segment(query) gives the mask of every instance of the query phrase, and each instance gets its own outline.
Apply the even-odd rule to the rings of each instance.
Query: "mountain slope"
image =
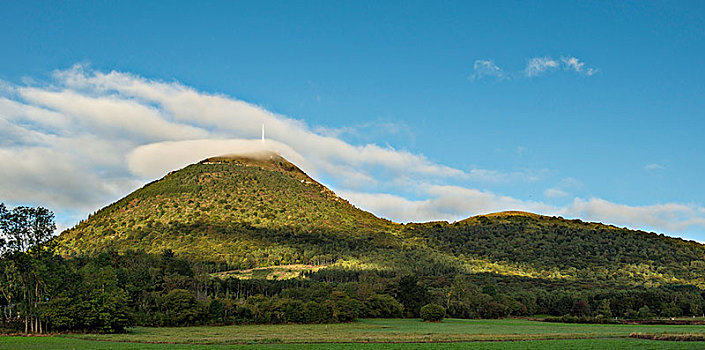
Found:
[[[137,249],[158,253],[166,249],[197,260],[223,261],[246,267],[253,267],[297,261],[303,253],[292,251],[287,241],[290,236],[298,242],[313,240],[322,242],[332,239],[355,240],[363,236],[366,242],[369,236],[393,236],[387,233],[393,231],[397,225],[356,208],[308,176],[291,163],[275,153],[261,153],[244,156],[227,156],[210,158],[172,173],[135,191],[119,201],[100,210],[83,222],[61,234],[58,239],[65,253],[91,253],[108,249],[118,250]],[[324,250],[309,253],[323,255],[331,252]],[[286,255],[291,257],[283,259],[269,255]]]
[[[607,225],[519,212],[504,212],[477,216],[452,224],[441,223],[412,225],[410,229],[416,231],[437,250],[465,256],[467,261],[478,259],[504,263],[513,266],[512,271],[499,272],[538,278],[555,278],[576,281],[611,281],[615,283],[654,286],[666,284],[694,284],[705,287],[705,248],[698,243],[647,232],[631,230]]]
[[[214,157],[186,167],[149,184],[96,213],[75,227],[62,233],[57,240],[65,254],[90,254],[107,250],[121,251],[139,249],[155,253],[168,249],[192,260],[225,263],[229,269],[244,269],[291,264],[324,265],[347,269],[385,271],[433,276],[461,274],[488,274],[504,280],[530,279],[535,282],[579,285],[590,284],[657,286],[668,284],[690,284],[705,287],[705,249],[702,245],[651,233],[622,229],[610,226],[520,212],[506,212],[474,217],[455,223],[437,222],[399,225],[356,208],[311,178],[285,159],[271,152],[251,155]]]

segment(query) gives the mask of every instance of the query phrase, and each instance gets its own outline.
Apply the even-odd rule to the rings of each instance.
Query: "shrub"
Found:
[[[394,318],[401,317],[403,312],[403,306],[395,299],[391,296],[386,294],[375,294],[368,300],[369,317],[378,318]]]
[[[444,318],[446,313],[445,309],[441,306],[437,304],[427,304],[420,309],[420,314],[422,319],[427,322],[440,322]]]

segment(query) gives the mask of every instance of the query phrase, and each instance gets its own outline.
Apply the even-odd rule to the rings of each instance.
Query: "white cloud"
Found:
[[[501,68],[496,65],[492,60],[476,60],[473,65],[473,73],[470,77],[471,80],[477,80],[489,77],[499,80],[503,80],[508,78]]]
[[[558,59],[548,56],[534,57],[528,59],[525,67],[521,72],[511,73],[507,73],[495,64],[493,60],[475,60],[473,67],[473,73],[470,77],[471,80],[479,80],[485,78],[493,78],[497,80],[501,80],[510,79],[511,75],[515,77],[520,76],[531,78],[537,77],[546,73],[557,70],[561,68],[565,71],[572,72],[586,76],[592,76],[600,71],[596,68],[586,66],[585,62],[574,56],[562,56]]]
[[[58,112],[67,117],[64,122],[70,122],[75,126],[80,126],[109,137],[124,138],[133,138],[138,141],[146,141],[154,139],[176,139],[204,137],[208,135],[206,131],[199,128],[169,121],[155,108],[147,105],[139,104],[119,96],[88,96],[72,91],[53,92],[38,88],[24,88],[19,90],[22,98],[27,102],[35,106]]]
[[[597,73],[599,71],[595,68],[585,67],[585,63],[581,61],[577,58],[572,56],[564,56],[560,58],[563,65],[564,70],[571,71],[588,76],[591,76]]]
[[[93,209],[125,194],[147,180],[159,177],[174,169],[210,156],[250,150],[261,146],[259,139],[262,124],[267,125],[267,147],[274,147],[314,176],[319,175],[350,188],[369,189],[380,181],[392,183],[401,179],[435,179],[468,178],[467,172],[432,162],[422,155],[373,144],[353,145],[333,136],[314,132],[303,122],[272,113],[260,107],[227,96],[203,93],[177,83],[167,83],[118,72],[107,73],[88,71],[79,65],[71,69],[55,72],[53,84],[18,86],[3,82],[0,92],[0,163],[4,165],[0,171],[0,200],[20,204],[37,203],[67,211]]]
[[[703,208],[697,206],[671,203],[642,206],[631,206],[610,202],[602,199],[594,198],[587,200],[576,198],[571,206],[564,211],[568,214],[575,217],[581,217],[587,220],[596,220],[633,228],[647,227],[653,229],[676,233],[680,233],[695,227],[705,228],[705,215],[703,215]]]
[[[127,161],[128,169],[133,173],[146,178],[155,178],[163,175],[170,170],[177,169],[215,155],[225,155],[235,152],[244,154],[265,151],[273,151],[277,152],[306,171],[314,171],[302,156],[286,145],[276,141],[268,140],[264,143],[259,140],[245,139],[230,139],[226,140],[196,139],[197,140],[169,141],[154,143],[137,147],[127,155]]]
[[[404,222],[413,222],[433,220],[457,221],[474,215],[509,210],[521,210],[545,213],[554,210],[551,206],[539,202],[519,200],[508,196],[502,196],[491,192],[450,185],[442,185],[420,184],[419,188],[428,199],[418,200],[410,200],[397,195],[374,193],[361,193],[350,191],[335,191],[340,195],[356,205],[364,208],[368,208],[374,212],[387,218]]]
[[[644,166],[644,169],[648,171],[652,171],[665,169],[664,168],[664,166],[660,164],[655,163],[651,163]]]
[[[549,57],[535,57],[530,59],[529,59],[525,68],[524,71],[525,76],[530,77],[535,77],[551,70],[556,69],[559,65],[559,63],[553,59]]]
[[[583,68],[584,65],[585,64],[575,57],[561,57],[561,61],[562,61],[566,70],[573,70],[576,72],[581,72]]]
[[[654,230],[676,234],[682,234],[688,230],[705,228],[705,208],[696,206],[670,203],[645,206],[630,206],[611,202],[597,198],[584,199],[576,197],[568,206],[560,207],[536,201],[526,201],[485,191],[454,186],[441,186],[421,185],[427,198],[422,200],[412,200],[396,195],[373,193],[359,193],[351,191],[337,191],[341,195],[359,207],[367,208],[384,217],[403,222],[413,222],[433,220],[458,221],[474,215],[502,211],[515,210],[533,212],[551,216],[561,216],[599,222],[638,229]]]
[[[550,198],[558,198],[567,197],[568,193],[560,189],[555,188],[551,188],[544,191],[544,193],[545,197]]]
[[[0,169],[0,191],[5,201],[20,203],[49,205],[53,207],[86,210],[94,209],[95,204],[104,202],[105,198],[123,194],[125,189],[134,188],[137,184],[134,179],[122,177],[118,175],[112,176],[109,181],[104,181],[98,173],[76,159],[70,154],[60,151],[44,147],[28,147],[24,148],[0,148],[0,161],[3,165]]]

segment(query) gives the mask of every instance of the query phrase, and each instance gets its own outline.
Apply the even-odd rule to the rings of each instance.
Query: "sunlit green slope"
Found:
[[[257,155],[214,157],[186,167],[149,184],[111,205],[100,210],[73,228],[62,233],[58,240],[66,253],[91,253],[108,249],[123,251],[127,249],[140,249],[158,253],[166,249],[172,249],[176,254],[199,260],[222,261],[245,267],[252,267],[301,262],[328,262],[341,258],[336,252],[360,247],[375,248],[369,245],[393,246],[399,242],[393,233],[400,226],[356,208],[308,176],[295,166],[277,154],[261,153]],[[310,248],[304,251],[298,251],[303,246]]]

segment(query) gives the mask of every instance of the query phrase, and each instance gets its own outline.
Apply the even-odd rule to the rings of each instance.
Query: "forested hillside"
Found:
[[[169,248],[178,255],[194,260],[222,262],[234,268],[247,268],[303,262],[317,264],[329,264],[349,255],[351,251],[384,249],[399,246],[400,241],[394,234],[399,225],[380,219],[369,213],[355,208],[278,155],[267,153],[245,158],[236,156],[211,158],[169,174],[162,179],[149,184],[111,205],[100,210],[75,227],[62,233],[58,240],[66,253],[93,253],[110,249],[118,251],[137,249],[158,253]]]
[[[705,288],[705,249],[698,243],[647,232],[630,230],[606,225],[518,212],[509,212],[474,217],[455,223],[411,224],[408,229],[424,239],[436,250],[459,257],[468,272],[493,272],[501,274],[568,281],[572,283],[608,283],[626,285],[658,286],[668,284],[692,284]]]
[[[354,207],[277,154],[264,153],[248,156],[228,156],[211,158],[171,173],[101,210],[60,236],[58,242],[65,254],[92,254],[103,251],[141,250],[158,254],[168,249],[178,256],[195,261],[218,263],[222,271],[294,264],[304,264],[350,270],[374,270],[397,271],[425,276],[470,273],[490,273],[505,276],[533,278],[558,283],[657,286],[669,284],[690,284],[705,288],[705,248],[700,244],[649,233],[618,228],[611,226],[519,212],[511,212],[473,217],[456,223],[439,222],[401,225],[382,219]]]

